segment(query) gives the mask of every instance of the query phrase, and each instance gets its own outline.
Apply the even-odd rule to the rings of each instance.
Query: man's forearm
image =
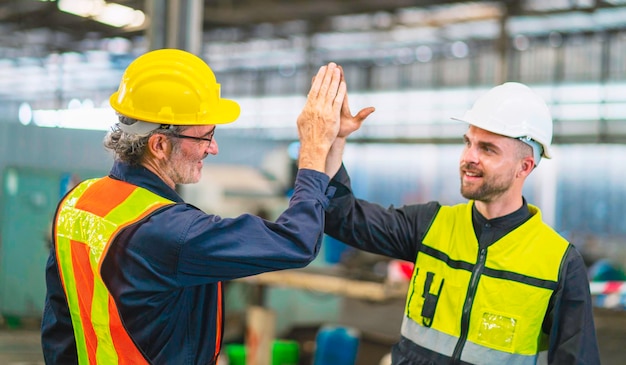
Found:
[[[346,142],[346,138],[337,137],[331,147],[326,159],[326,163],[325,172],[329,177],[333,178],[340,168],[342,163],[343,153],[345,148]]]

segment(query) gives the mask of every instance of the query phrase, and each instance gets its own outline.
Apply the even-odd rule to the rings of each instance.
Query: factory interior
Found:
[[[205,158],[201,182],[175,187],[182,198],[207,213],[229,218],[249,213],[273,221],[288,207],[297,169],[298,130],[295,122],[305,103],[311,81],[320,66],[332,61],[342,66],[353,112],[372,105],[377,109],[349,139],[342,162],[350,173],[355,196],[388,207],[436,201],[448,205],[466,202],[459,192],[458,160],[467,126],[451,118],[460,117],[480,95],[498,84],[513,80],[528,85],[548,103],[553,120],[552,159],[543,159],[524,186],[524,199],[541,208],[543,220],[578,249],[587,267],[600,355],[603,365],[625,364],[626,347],[626,0],[357,0],[0,0],[0,307],[0,365],[44,364],[39,333],[46,294],[45,267],[50,253],[53,217],[60,199],[82,180],[108,175],[114,157],[103,148],[103,137],[118,119],[108,102],[129,63],[147,51],[163,48],[185,49],[209,64],[221,86],[221,96],[238,102],[242,112],[236,122],[218,126],[219,154]],[[343,365],[390,365],[391,348],[399,340],[413,263],[358,250],[325,235],[318,256],[305,268],[269,272],[224,283],[224,332],[219,365]],[[351,360],[327,362],[320,360],[322,350],[348,353]],[[325,343],[323,336],[340,332],[348,339],[342,344]],[[251,361],[251,347],[266,358]],[[292,358],[279,362],[279,355]]]

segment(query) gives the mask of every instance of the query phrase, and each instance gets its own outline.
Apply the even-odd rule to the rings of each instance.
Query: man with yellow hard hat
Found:
[[[532,90],[522,83],[508,82],[493,88],[480,97],[460,120],[468,124],[459,163],[461,194],[468,202],[452,206],[432,202],[385,208],[355,197],[342,158],[347,136],[359,128],[362,120],[342,120],[340,132],[329,154],[327,173],[333,177],[330,184],[336,191],[326,211],[326,233],[338,240],[360,249],[415,263],[407,296],[399,342],[393,346],[391,356],[393,365],[440,364],[469,365],[599,364],[600,360],[594,324],[590,291],[585,265],[579,251],[543,221],[539,208],[527,203],[522,194],[524,182],[542,157],[551,158],[552,120],[547,104]]]
[[[215,133],[217,125],[234,122],[240,113],[239,104],[222,98],[213,72],[200,58],[181,50],[163,49],[146,53],[132,62],[126,70],[117,91],[110,97],[110,103],[120,117],[116,127],[106,135],[104,145],[115,153],[115,162],[108,176],[82,182],[66,195],[58,205],[54,223],[54,243],[46,270],[47,293],[42,326],[42,344],[46,364],[215,364],[221,348],[224,316],[222,282],[264,272],[306,266],[317,256],[323,234],[324,211],[329,199],[326,195],[329,178],[325,173],[325,162],[329,149],[339,130],[341,107],[347,91],[339,67],[332,63],[321,67],[314,79],[304,107],[297,121],[300,143],[299,169],[288,208],[273,222],[248,214],[226,219],[202,211],[184,202],[175,190],[175,185],[199,182],[204,157],[219,153]],[[357,119],[344,113],[342,118]]]

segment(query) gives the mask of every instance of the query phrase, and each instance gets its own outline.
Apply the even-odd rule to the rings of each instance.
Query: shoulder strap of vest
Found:
[[[102,178],[86,180],[80,184],[68,194],[61,205],[57,214],[57,235],[61,235],[71,240],[88,244],[95,257],[100,261],[102,254],[108,245],[121,229],[144,218],[159,208],[168,205],[175,203],[148,190],[128,183],[107,177]],[[86,230],[84,222],[93,222]]]

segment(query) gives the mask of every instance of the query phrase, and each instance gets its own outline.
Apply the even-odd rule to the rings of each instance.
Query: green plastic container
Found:
[[[275,340],[272,345],[272,365],[299,365],[299,342],[292,340]],[[224,351],[227,357],[229,365],[246,365],[246,350],[244,344],[229,344],[225,346]]]
[[[229,365],[246,365],[246,353],[244,344],[229,344],[225,346],[225,351],[228,361]]]
[[[22,327],[22,322],[20,316],[4,315],[4,322],[8,329],[17,329]],[[1,319],[0,321],[0,325],[2,323]]]
[[[299,345],[297,341],[291,340],[274,340],[272,348],[272,365],[299,365]]]

